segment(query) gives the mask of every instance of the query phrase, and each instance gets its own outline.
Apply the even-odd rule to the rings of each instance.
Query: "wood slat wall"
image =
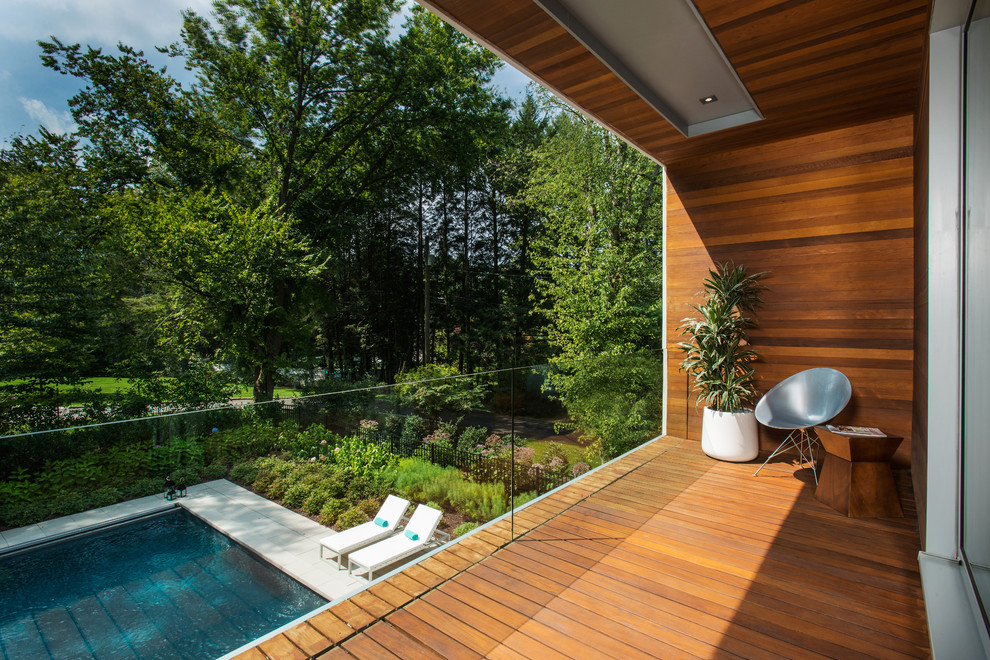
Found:
[[[700,154],[755,145],[914,112],[931,0],[693,0],[697,8],[764,115],[763,121],[692,138],[685,138],[532,0],[417,0],[501,56],[531,74],[549,88],[667,166]],[[677,62],[662,62],[657,66],[677,66]]]
[[[678,326],[691,311],[687,304],[700,301],[701,282],[712,263],[730,261],[747,266],[749,272],[767,271],[765,302],[757,314],[761,327],[751,334],[764,359],[757,369],[763,391],[792,374],[815,366],[841,369],[853,383],[853,398],[839,422],[876,426],[905,438],[896,458],[901,465],[909,464],[911,438],[914,308],[913,116],[905,116],[806,136],[693,157],[668,166],[666,245],[668,360],[667,433],[700,439],[700,420],[686,375],[679,371]],[[764,449],[777,445],[778,435],[762,430]]]
[[[770,270],[768,303],[760,313],[763,327],[756,335],[766,358],[761,383],[767,387],[797,371],[819,365],[840,368],[853,380],[854,400],[842,420],[879,426],[906,439],[896,460],[907,465],[911,451],[914,330],[912,116],[917,109],[931,0],[695,0],[695,5],[765,116],[766,120],[694,138],[683,138],[532,0],[499,0],[485,4],[467,0],[419,0],[664,164],[668,175],[667,276],[668,350],[678,340],[675,331],[711,262],[732,259],[754,270]],[[672,351],[668,373],[668,432],[698,438],[701,431],[686,377],[676,370],[677,354]]]

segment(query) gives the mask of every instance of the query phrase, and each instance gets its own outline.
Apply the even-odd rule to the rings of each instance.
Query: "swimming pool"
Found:
[[[217,658],[325,604],[326,600],[259,559],[179,506],[169,512],[0,557],[0,652],[5,659],[46,658]]]

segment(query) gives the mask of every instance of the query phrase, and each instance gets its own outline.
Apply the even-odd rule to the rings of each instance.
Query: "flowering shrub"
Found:
[[[572,476],[576,477],[589,471],[590,468],[588,464],[583,462],[576,462],[572,467]]]
[[[444,449],[451,449],[453,446],[451,433],[441,428],[426,436],[423,440],[423,445],[430,445]]]
[[[548,464],[556,458],[565,465],[568,463],[568,456],[562,444],[555,441],[547,442],[543,457],[543,461]]]
[[[476,449],[481,456],[487,458],[500,455],[507,451],[511,444],[510,439],[502,437],[496,434],[490,434],[482,444],[478,445]]]
[[[536,452],[533,448],[527,447],[515,447],[514,458],[516,463],[523,466],[527,466],[532,465],[533,461],[535,460]]]
[[[489,434],[489,430],[484,427],[479,426],[475,427],[466,427],[461,433],[457,441],[457,450],[470,453],[478,453],[478,445],[482,445]]]
[[[357,436],[365,440],[372,438],[377,438],[379,433],[380,427],[379,422],[375,420],[370,420],[362,419],[359,424],[359,427],[357,432]]]
[[[534,463],[529,467],[528,474],[532,477],[537,477],[540,471],[556,475],[564,475],[567,471],[568,465],[567,461],[559,456],[551,456],[548,461],[545,457],[544,463]]]
[[[559,473],[565,471],[567,468],[567,461],[558,456],[553,456],[545,465],[546,469],[552,472]]]

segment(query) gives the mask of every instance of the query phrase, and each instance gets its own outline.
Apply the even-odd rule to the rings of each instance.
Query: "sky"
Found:
[[[150,61],[157,65],[169,64],[169,71],[183,82],[191,81],[191,77],[180,67],[155,51],[155,46],[164,46],[178,40],[181,26],[181,11],[188,8],[204,15],[210,15],[212,0],[0,0],[0,95],[0,147],[8,145],[12,136],[34,134],[40,125],[55,133],[71,132],[74,125],[66,102],[80,87],[78,79],[56,73],[42,66],[38,40],[49,40],[52,34],[65,44],[77,43],[102,48],[106,53],[116,52],[116,44],[121,42],[143,51]],[[520,99],[530,79],[505,64],[492,81],[494,85],[513,98]]]

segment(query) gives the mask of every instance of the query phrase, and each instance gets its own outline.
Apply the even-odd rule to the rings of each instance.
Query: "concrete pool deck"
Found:
[[[224,479],[189,487],[186,497],[167,503],[161,495],[149,496],[5,531],[0,533],[0,552],[117,520],[179,504],[328,600],[333,601],[367,584],[366,580],[350,576],[346,570],[339,569],[334,561],[320,558],[319,539],[335,532],[309,519]]]

